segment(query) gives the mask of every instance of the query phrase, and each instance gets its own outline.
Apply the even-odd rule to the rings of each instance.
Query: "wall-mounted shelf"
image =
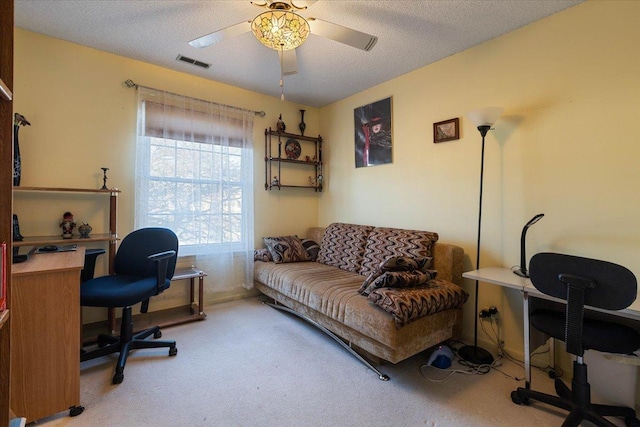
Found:
[[[288,188],[308,188],[321,193],[323,188],[322,136],[312,137],[281,132],[270,129],[265,129],[265,190]],[[304,174],[298,173],[298,179],[294,177],[296,168],[308,168],[312,169],[312,175],[308,177],[309,182],[305,183],[301,181]],[[291,140],[301,149],[290,157],[287,156],[286,147]]]

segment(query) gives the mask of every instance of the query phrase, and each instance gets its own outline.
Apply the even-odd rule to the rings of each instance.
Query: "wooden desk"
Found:
[[[29,422],[67,410],[73,415],[78,415],[83,409],[80,404],[80,273],[84,264],[84,248],[79,247],[77,251],[33,255],[29,260],[12,266],[11,331],[11,407],[18,416],[26,417]]]

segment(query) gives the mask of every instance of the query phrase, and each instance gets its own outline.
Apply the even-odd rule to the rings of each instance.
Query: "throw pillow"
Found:
[[[431,268],[433,257],[418,257],[398,256],[394,256],[386,259],[377,267],[372,272],[363,283],[359,290],[361,294],[366,289],[379,277],[386,272],[391,271],[412,271],[416,270],[426,272]]]
[[[308,254],[311,261],[316,261],[320,250],[320,246],[314,241],[310,239],[302,239],[301,242],[303,246]]]
[[[277,263],[287,263],[294,262],[309,261],[309,257],[299,238],[295,236],[264,237],[264,242],[270,252],[274,262]]]
[[[426,272],[417,270],[411,271],[387,271],[381,275],[360,292],[363,296],[369,296],[371,292],[377,289],[385,287],[392,288],[404,288],[427,284],[431,280],[437,276],[437,272],[433,270],[427,270]]]
[[[416,270],[425,271],[431,267],[433,257],[418,257],[398,256],[388,258],[380,264],[380,269],[384,271],[412,271]]]
[[[397,329],[419,318],[442,311],[461,307],[468,298],[468,294],[459,286],[441,279],[434,279],[427,284],[409,288],[384,288],[373,291],[368,297],[370,301],[392,315]]]
[[[266,248],[263,248],[259,249],[254,249],[254,261],[258,261],[269,262],[273,261],[270,251]]]
[[[362,257],[361,267],[358,272],[366,277],[382,262],[389,257],[397,256],[418,257],[428,257],[433,256],[433,245],[438,239],[438,234],[433,232],[383,227],[376,227],[368,234],[365,251]]]

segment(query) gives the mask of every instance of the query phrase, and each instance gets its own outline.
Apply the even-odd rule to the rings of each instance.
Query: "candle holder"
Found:
[[[106,167],[102,167],[103,175],[103,186],[100,188],[103,190],[108,190],[108,187],[106,186],[107,178],[106,172],[110,169]]]

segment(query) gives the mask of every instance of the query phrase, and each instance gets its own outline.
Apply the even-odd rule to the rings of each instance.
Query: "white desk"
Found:
[[[524,349],[524,355],[526,383],[526,388],[530,387],[531,378],[530,363],[530,343],[529,308],[528,299],[530,295],[536,297],[548,300],[560,302],[565,301],[544,294],[535,288],[529,279],[520,277],[507,268],[495,267],[484,268],[463,273],[463,277],[508,288],[515,289],[522,292],[523,298]],[[588,306],[584,308],[612,315],[623,317],[635,320],[640,320],[640,299],[636,298],[633,304],[624,310],[616,311],[610,311]]]

